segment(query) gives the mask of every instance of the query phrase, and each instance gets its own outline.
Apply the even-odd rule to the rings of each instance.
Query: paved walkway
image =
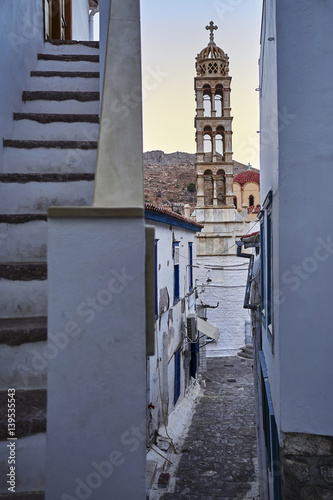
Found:
[[[256,478],[256,444],[253,387],[252,362],[238,357],[208,358],[208,370],[204,375],[206,382],[206,388],[194,414],[188,435],[182,448],[182,456],[175,474],[176,478],[176,486],[174,493],[165,493],[161,498],[165,500],[212,500],[259,499]]]

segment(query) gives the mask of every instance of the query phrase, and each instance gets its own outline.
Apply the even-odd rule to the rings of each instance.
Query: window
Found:
[[[255,206],[254,205],[254,197],[255,196],[251,195],[249,197],[249,207]]]
[[[180,295],[180,283],[179,262],[179,242],[174,242],[173,245],[174,270],[174,304],[179,301]]]
[[[158,240],[155,240],[155,318],[159,317],[158,316]]]
[[[234,204],[236,209],[237,209],[237,197],[235,196],[234,195],[233,200]]]
[[[261,292],[262,302],[261,306],[262,312],[262,321],[263,329],[266,330],[268,338],[273,342],[273,275],[272,271],[273,257],[273,252],[272,213],[272,192],[270,191],[265,199],[262,210],[259,215],[261,226]]]
[[[193,243],[191,242],[189,243],[188,244],[188,253],[189,271],[189,291],[191,292],[193,289]]]

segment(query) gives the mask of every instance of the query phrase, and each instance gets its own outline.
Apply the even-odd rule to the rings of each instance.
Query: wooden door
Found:
[[[44,32],[45,40],[52,38],[52,26],[51,21],[52,15],[51,17],[52,7],[52,0],[44,0]]]
[[[45,39],[64,40],[71,40],[72,36],[72,0],[44,0],[44,9],[45,31]]]

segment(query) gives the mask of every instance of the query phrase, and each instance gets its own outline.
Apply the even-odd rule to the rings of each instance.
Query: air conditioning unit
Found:
[[[187,317],[187,337],[190,342],[196,342],[197,340],[197,327],[196,314],[194,313],[190,313]]]

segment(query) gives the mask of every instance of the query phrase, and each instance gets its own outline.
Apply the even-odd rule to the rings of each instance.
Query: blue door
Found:
[[[175,367],[174,388],[174,403],[175,405],[180,395],[181,379],[180,380],[181,374],[181,348],[179,348],[175,353]]]

